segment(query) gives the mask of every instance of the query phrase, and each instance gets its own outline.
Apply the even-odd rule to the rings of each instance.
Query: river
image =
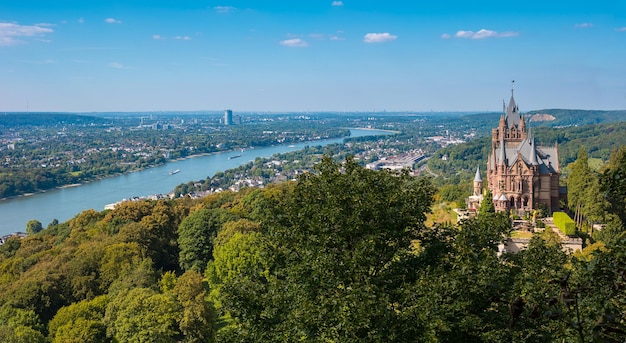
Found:
[[[0,200],[0,236],[19,231],[24,232],[28,221],[34,219],[40,221],[45,228],[54,218],[62,222],[72,218],[81,212],[88,209],[103,210],[105,205],[135,196],[146,196],[154,194],[166,194],[172,191],[177,185],[191,181],[204,179],[219,172],[234,168],[253,160],[258,157],[266,158],[275,154],[302,149],[306,146],[322,146],[342,142],[343,138],[339,138],[299,143],[292,145],[281,145],[204,155],[182,160],[172,161],[160,166],[95,181],[73,187],[62,188],[27,196],[4,200]],[[351,129],[351,137],[390,134],[390,131]],[[169,173],[175,170],[181,171],[174,174]],[[229,159],[237,155],[241,157]]]

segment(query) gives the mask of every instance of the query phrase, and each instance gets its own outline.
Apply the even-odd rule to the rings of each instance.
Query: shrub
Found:
[[[576,234],[576,225],[574,221],[567,214],[563,212],[553,212],[553,219],[554,223],[565,235],[571,236]]]

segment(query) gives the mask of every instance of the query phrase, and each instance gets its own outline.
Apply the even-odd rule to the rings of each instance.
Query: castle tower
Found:
[[[541,206],[547,208],[549,213],[559,210],[559,181],[560,173],[558,159],[558,147],[541,147],[536,145],[529,126],[520,112],[514,97],[514,89],[512,86],[508,106],[503,101],[503,113],[500,118],[498,126],[492,129],[492,147],[487,164],[488,188],[492,193],[496,210],[501,211],[512,211],[521,215]],[[475,177],[474,184],[474,193],[476,193],[477,182]],[[477,170],[477,177],[481,176]]]
[[[477,167],[477,168],[473,184],[474,184],[474,188],[473,193],[474,196],[480,196],[482,193],[483,181],[480,174],[480,167]]]

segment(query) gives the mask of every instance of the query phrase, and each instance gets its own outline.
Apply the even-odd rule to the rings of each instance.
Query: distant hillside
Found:
[[[591,124],[598,124],[620,122],[626,121],[626,110],[613,110],[609,111],[593,110],[558,109],[545,109],[543,110],[531,111],[526,113],[526,115],[531,116],[541,114],[541,117],[551,116],[555,118],[554,120],[532,121],[538,125],[549,126],[579,126]]]
[[[610,111],[592,110],[551,109],[543,109],[522,113],[526,117],[530,119],[531,126],[564,127],[581,126],[593,124],[598,124],[622,122],[626,122],[626,110],[614,110]],[[501,114],[500,112],[493,112],[489,113],[471,114],[460,117],[460,120],[471,125],[476,128],[479,136],[490,134],[492,128],[497,124]]]
[[[0,113],[0,127],[7,127],[32,126],[76,125],[101,124],[109,122],[109,120],[102,118],[93,116],[81,115],[66,113]]]
[[[536,113],[538,114],[531,115],[529,120],[531,123],[536,122],[553,121],[557,119],[552,115],[545,113]]]

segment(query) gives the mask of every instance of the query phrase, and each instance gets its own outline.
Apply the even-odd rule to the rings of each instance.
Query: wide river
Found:
[[[103,210],[105,205],[135,196],[146,196],[154,194],[166,194],[172,191],[178,184],[204,179],[219,172],[234,168],[253,160],[258,157],[265,158],[277,153],[281,153],[302,149],[306,146],[322,146],[342,142],[343,138],[338,138],[287,145],[280,145],[229,152],[206,155],[170,162],[164,165],[126,174],[87,183],[79,186],[57,189],[28,196],[4,200],[0,200],[0,236],[18,231],[25,232],[26,224],[30,219],[37,219],[45,228],[54,218],[63,223],[86,209]],[[390,134],[386,131],[351,129],[351,137],[355,137],[385,134]],[[181,170],[177,174],[169,175],[173,170]],[[230,159],[228,158],[237,155],[242,157]]]

